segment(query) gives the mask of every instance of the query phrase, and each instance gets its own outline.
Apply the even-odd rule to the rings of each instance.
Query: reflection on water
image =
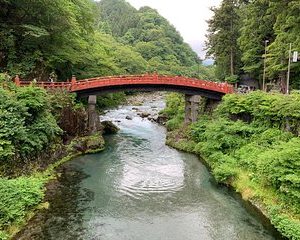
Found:
[[[107,145],[106,150],[99,154],[82,156],[65,165],[62,169],[62,175],[58,189],[50,200],[51,207],[39,214],[18,239],[73,239],[126,240],[178,240],[223,239],[260,240],[273,238],[256,219],[249,215],[236,199],[230,194],[211,183],[209,173],[194,155],[186,154],[170,148],[165,145],[165,129],[145,119],[138,117],[131,105],[107,112],[104,118],[114,120],[122,130],[118,134],[106,137]],[[155,104],[160,110],[163,106],[163,102],[158,101],[138,108],[149,110]],[[134,120],[125,120],[129,114]]]

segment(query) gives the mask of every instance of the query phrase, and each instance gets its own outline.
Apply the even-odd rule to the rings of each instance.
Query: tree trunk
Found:
[[[234,58],[233,45],[234,43],[233,36],[231,36],[232,40],[231,44],[230,61],[230,71],[232,77],[234,74]],[[231,19],[231,34],[233,34],[233,19]]]
[[[232,77],[234,74],[234,55],[232,47],[231,48],[230,64],[230,71]]]

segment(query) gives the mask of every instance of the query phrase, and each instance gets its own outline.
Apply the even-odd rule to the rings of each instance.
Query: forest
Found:
[[[12,0],[0,0],[0,66],[1,72],[5,72],[12,76],[19,75],[24,79],[30,80],[34,79],[46,81],[51,77],[64,81],[74,75],[79,79],[96,76],[103,76],[127,74],[150,73],[156,72],[162,74],[182,75],[214,80],[214,72],[213,67],[209,68],[202,66],[201,61],[188,44],[184,43],[183,39],[173,26],[155,10],[148,7],[144,7],[138,10],[123,0],[104,0],[97,2],[90,0],[48,0],[38,1]]]
[[[300,2],[297,0],[286,1],[280,0],[223,0],[220,6],[212,8],[213,16],[208,22],[209,26],[206,45],[208,51],[208,55],[215,59],[217,79],[226,80],[233,83],[241,79],[253,79],[260,84],[261,88],[264,75],[264,64],[265,66],[265,78],[267,84],[277,83],[282,89],[286,88],[287,73],[289,58],[289,52],[290,44],[292,44],[292,51],[300,51]],[[299,89],[300,85],[300,63],[291,63],[291,86],[295,89]]]

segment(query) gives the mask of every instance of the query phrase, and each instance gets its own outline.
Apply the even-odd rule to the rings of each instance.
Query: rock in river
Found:
[[[117,133],[119,130],[119,128],[114,124],[110,121],[105,121],[101,122],[101,123],[103,127],[103,130],[104,134],[110,134]]]

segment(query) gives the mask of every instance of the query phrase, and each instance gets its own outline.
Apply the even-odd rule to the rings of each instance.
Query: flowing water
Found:
[[[79,157],[63,166],[58,187],[54,190],[50,200],[50,208],[41,212],[22,233],[18,239],[47,239],[66,240],[70,239],[131,240],[210,240],[229,239],[251,240],[276,239],[262,225],[259,220],[248,213],[237,199],[230,192],[215,185],[209,172],[196,156],[178,151],[165,145],[166,129],[148,120],[138,117],[136,109],[132,110],[133,106],[123,106],[118,109],[107,112],[103,118],[113,120],[121,129],[118,134],[106,137],[107,147],[103,153]],[[137,107],[142,111],[150,111],[154,113],[163,108],[164,104],[162,100],[158,99]],[[129,115],[133,120],[127,120]]]

